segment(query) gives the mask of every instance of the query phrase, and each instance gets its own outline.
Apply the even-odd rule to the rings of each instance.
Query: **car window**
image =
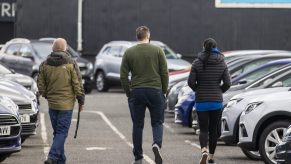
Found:
[[[246,81],[251,82],[261,78],[267,74],[274,71],[275,70],[276,70],[283,65],[270,65],[272,66],[265,67],[261,69],[255,71],[243,77],[243,79],[248,80]]]
[[[177,59],[176,53],[168,47],[166,46],[160,46],[164,52],[167,59]]]
[[[19,52],[19,56],[26,57],[33,57],[32,54],[33,54],[32,50],[29,46],[25,45],[22,45],[22,46]]]
[[[251,62],[244,66],[243,71],[241,72],[246,72],[251,70],[268,62],[274,59],[269,58],[267,59],[262,59]]]
[[[290,87],[291,85],[291,73],[290,73],[285,76],[279,79],[274,81],[273,83],[268,86],[270,86],[274,85],[276,83],[281,82],[282,83],[282,87]]]
[[[52,52],[52,43],[48,43],[34,42],[36,43],[32,43],[32,47],[33,47],[36,53],[39,58],[44,59]]]
[[[11,74],[12,72],[8,69],[2,65],[0,63],[0,74]]]
[[[259,87],[265,84],[267,84],[273,80],[275,78],[284,73],[284,71],[279,71],[281,72],[275,73],[271,76],[265,79],[260,80],[259,82],[254,85],[253,85],[249,88],[254,88]]]
[[[113,56],[116,57],[121,57],[120,54],[121,50],[121,46],[111,46],[107,53],[107,55]]]
[[[9,45],[5,52],[6,54],[10,55],[19,56],[19,50],[21,45],[19,44],[12,44],[10,45]]]

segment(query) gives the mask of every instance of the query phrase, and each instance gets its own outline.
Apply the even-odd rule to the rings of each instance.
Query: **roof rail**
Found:
[[[25,38],[13,38],[15,39],[11,39],[11,40],[7,42],[12,43],[17,43],[15,42],[20,43],[30,43],[30,40],[29,40]]]
[[[38,40],[43,41],[53,41],[57,38],[50,37],[46,37],[48,38],[41,38]]]

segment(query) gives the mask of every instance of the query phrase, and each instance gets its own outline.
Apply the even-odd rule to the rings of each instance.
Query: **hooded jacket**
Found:
[[[75,100],[77,99],[79,104],[83,106],[85,97],[84,90],[82,84],[80,71],[75,60],[72,59],[67,52],[52,52],[47,58],[40,66],[37,82],[39,93],[48,100],[49,108],[57,110],[71,110],[74,108]]]
[[[191,89],[195,92],[196,96],[196,102],[223,102],[222,93],[226,92],[231,86],[231,81],[228,69],[226,64],[224,60],[224,56],[219,53],[214,53],[208,54],[205,52],[201,52],[196,60],[193,61],[191,71],[188,80],[188,84]],[[221,81],[223,82],[221,86]]]

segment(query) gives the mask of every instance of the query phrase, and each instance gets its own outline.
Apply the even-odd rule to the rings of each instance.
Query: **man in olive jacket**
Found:
[[[66,158],[64,150],[64,146],[66,138],[68,134],[69,128],[71,123],[72,113],[76,99],[78,100],[79,110],[82,112],[85,98],[84,91],[82,85],[80,72],[79,68],[76,63],[69,55],[66,51],[67,49],[67,44],[65,40],[61,38],[59,38],[54,41],[53,47],[53,51],[41,65],[39,71],[37,82],[38,88],[41,95],[47,99],[49,108],[49,113],[53,130],[53,142],[45,164],[62,164],[66,163]]]
[[[149,109],[153,134],[153,142],[152,149],[154,153],[156,164],[161,164],[163,160],[160,153],[160,149],[162,145],[163,133],[164,112],[165,104],[165,98],[164,94],[166,94],[169,80],[168,73],[167,64],[164,52],[161,48],[150,44],[150,32],[148,28],[144,26],[142,26],[136,29],[136,36],[138,40],[138,44],[128,49],[123,56],[121,68],[121,83],[127,95],[133,126],[133,130],[132,134],[134,147],[133,151],[135,158],[134,164],[141,164],[143,159],[142,140],[142,136],[144,124],[144,120],[146,107]],[[128,78],[131,72],[131,82]]]

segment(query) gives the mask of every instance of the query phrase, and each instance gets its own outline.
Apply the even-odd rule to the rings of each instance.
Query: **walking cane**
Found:
[[[80,107],[78,110],[77,122],[75,132],[74,138],[76,139],[79,126],[80,116]]]

